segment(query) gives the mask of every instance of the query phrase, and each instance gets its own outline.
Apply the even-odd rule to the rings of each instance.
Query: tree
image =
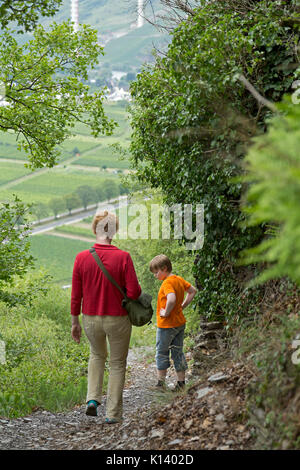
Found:
[[[97,186],[95,189],[95,191],[97,195],[97,202],[99,202],[103,200],[104,200],[105,196],[104,191],[102,186]]]
[[[129,194],[130,191],[128,187],[122,184],[119,184],[119,193],[120,195]]]
[[[156,13],[152,15],[152,17],[149,16],[145,17],[146,21],[155,26],[159,30],[171,32],[183,21],[187,20],[187,17],[193,16],[197,13],[195,11],[196,3],[200,4],[201,0],[196,1],[182,0],[160,0],[162,8]],[[152,0],[145,0],[144,4],[146,8],[148,4],[152,7]],[[153,8],[151,8],[153,14],[154,12]]]
[[[82,202],[85,209],[87,209],[88,204],[94,202],[94,203],[98,202],[98,199],[96,191],[92,188],[86,185],[84,185],[77,188],[76,193],[79,198]]]
[[[105,116],[102,103],[104,96],[103,91],[91,94],[87,83],[89,69],[97,64],[103,49],[98,43],[97,32],[85,25],[76,34],[70,22],[51,25],[47,31],[41,26],[37,26],[39,16],[53,16],[63,0],[1,0],[0,5],[0,25],[2,29],[0,36],[0,95],[5,94],[5,106],[0,106],[0,131],[15,133],[20,149],[24,149],[28,156],[30,168],[51,167],[57,163],[60,154],[59,145],[72,134],[72,129],[77,121],[87,125],[94,136],[111,133],[115,124]],[[32,258],[28,254],[29,247],[25,205],[16,199],[11,205],[4,204],[0,212],[0,225],[3,238],[0,253],[0,297],[10,303],[11,296],[5,291],[5,287],[12,284],[15,275],[23,276],[32,263]],[[14,22],[14,26],[19,33],[32,31],[32,39],[23,45],[18,43],[9,27],[10,22]],[[64,200],[56,198],[49,203],[56,217],[59,212],[65,209]]]
[[[49,213],[49,209],[46,204],[42,203],[38,203],[33,205],[32,212],[37,216],[39,223],[41,219],[41,218],[46,217]]]
[[[30,245],[29,240],[30,230],[30,226],[27,221],[28,207],[22,203],[18,197],[14,195],[14,200],[9,203],[2,203],[0,209],[1,230],[0,247],[0,300],[6,302],[12,306],[17,302],[24,301],[21,291],[19,296],[12,295],[7,291],[7,287],[13,284],[15,275],[17,275],[22,278],[33,264],[33,258],[29,253]],[[20,225],[20,219],[22,219],[24,225]]]
[[[52,198],[49,202],[49,207],[53,212],[56,219],[58,214],[63,212],[66,208],[65,200],[61,198]]]
[[[7,29],[0,37],[0,79],[5,87],[5,100],[9,105],[0,107],[0,130],[15,132],[18,139],[20,149],[24,149],[28,155],[29,165],[32,169],[46,166],[51,167],[55,165],[61,152],[59,146],[71,133],[76,122],[85,123],[91,130],[92,135],[96,136],[100,133],[111,134],[114,124],[105,116],[102,103],[104,96],[103,90],[92,94],[88,86],[84,83],[88,78],[88,70],[98,63],[99,55],[103,53],[103,48],[98,44],[96,31],[85,25],[75,34],[71,22],[51,25],[48,32],[41,26],[36,27],[33,33],[33,38],[30,42],[23,45],[19,44]]]
[[[116,183],[112,180],[105,180],[103,184],[103,187],[104,193],[107,199],[110,200],[110,199],[119,195],[118,187]]]
[[[67,194],[64,198],[66,207],[68,210],[70,215],[73,209],[80,207],[81,203],[81,199],[79,198],[77,194],[73,193],[69,194]]]
[[[79,147],[74,147],[73,151],[72,149],[72,153],[75,157],[77,154],[80,154],[80,152],[78,148]]]
[[[28,0],[24,1],[12,0],[2,0],[0,8],[0,23],[2,28],[4,28],[12,21],[16,22],[19,28],[19,32],[23,32],[23,28],[27,32],[32,30],[36,25],[40,15],[47,17],[53,16],[58,10],[63,1],[64,0]]]

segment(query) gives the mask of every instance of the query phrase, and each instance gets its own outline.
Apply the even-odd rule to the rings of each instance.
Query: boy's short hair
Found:
[[[106,210],[96,214],[93,219],[92,225],[92,229],[95,235],[97,235],[103,238],[107,237],[112,238],[119,229],[119,220],[116,215]]]
[[[163,268],[164,267],[166,267],[168,272],[171,272],[172,270],[172,264],[170,260],[166,255],[162,254],[158,255],[151,260],[149,267],[151,272],[156,271]]]

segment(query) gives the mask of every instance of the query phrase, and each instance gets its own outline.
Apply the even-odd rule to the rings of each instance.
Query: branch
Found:
[[[300,18],[294,17],[290,17],[288,18],[283,18],[280,22],[280,26],[288,26],[293,28],[296,25],[298,28],[300,25]]]
[[[160,0],[161,5],[167,9],[164,11],[165,15],[157,15],[153,14],[154,19],[152,20],[146,16],[144,18],[146,21],[160,30],[165,30],[169,32],[173,30],[179,24],[189,16],[194,16],[195,12],[192,6],[188,0]],[[144,6],[151,5],[153,12],[152,0],[145,0]],[[162,20],[162,24],[159,24],[158,20]],[[174,23],[174,26],[171,24]]]
[[[237,78],[238,78],[238,80],[244,84],[244,85],[259,103],[267,107],[272,111],[275,113],[279,113],[275,105],[271,102],[262,96],[246,78],[243,74],[239,74]]]

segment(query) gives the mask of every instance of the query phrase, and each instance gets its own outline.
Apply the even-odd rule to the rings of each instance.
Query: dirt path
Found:
[[[64,238],[73,239],[95,243],[95,236],[94,238],[90,237],[91,238],[87,237],[73,234],[58,232],[59,231],[54,231],[48,230],[50,231],[45,232],[45,234]]]
[[[104,424],[105,408],[105,396],[98,417],[89,417],[85,415],[85,404],[68,412],[55,414],[45,411],[38,411],[27,417],[10,420],[0,419],[0,449],[69,450],[153,450],[248,449],[252,447],[251,429],[246,427],[243,407],[245,386],[248,382],[249,376],[241,364],[224,363],[223,368],[218,367],[219,376],[210,375],[218,369],[212,370],[196,380],[186,393],[176,395],[170,391],[162,393],[153,390],[156,380],[153,348],[143,349],[130,350],[128,361],[130,371],[124,390],[124,420],[121,424],[110,425]],[[169,386],[174,384],[174,371],[167,380]]]
[[[68,412],[55,414],[47,411],[37,411],[27,417],[9,420],[0,418],[0,449],[46,450],[53,449],[87,449],[92,448],[94,444],[99,448],[110,448],[112,444],[110,435],[112,430],[130,423],[131,417],[138,413],[147,413],[151,408],[156,393],[150,389],[155,383],[155,368],[153,363],[147,364],[147,354],[149,354],[149,348],[143,349],[130,350],[128,358],[128,368],[127,379],[123,395],[124,403],[124,420],[122,425],[104,425],[105,401],[105,395],[97,417],[89,417],[85,415],[85,405],[80,406]],[[150,348],[150,355],[154,354],[153,348]]]

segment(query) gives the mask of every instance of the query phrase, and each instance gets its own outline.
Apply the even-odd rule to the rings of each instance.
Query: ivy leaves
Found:
[[[241,73],[262,93],[266,93],[269,100],[277,101],[290,86],[294,76],[293,72],[288,73],[278,66],[283,63],[288,64],[296,60],[292,53],[295,39],[291,30],[287,31],[281,24],[282,11],[294,7],[275,2],[254,2],[242,13],[235,8],[235,2],[203,2],[192,17],[181,23],[172,34],[172,41],[165,56],[157,56],[154,65],[145,67],[132,86],[133,104],[131,108],[132,140],[131,146],[132,164],[140,181],[162,189],[166,203],[202,203],[205,207],[205,241],[194,267],[195,276],[203,288],[199,302],[200,312],[207,316],[222,315],[228,318],[245,313],[248,303],[240,304],[238,298],[243,287],[236,280],[236,261],[239,251],[257,243],[262,235],[262,228],[239,226],[246,216],[240,210],[241,182],[234,182],[233,177],[243,172],[241,162],[252,137],[261,132],[265,125],[265,118],[271,113],[268,109],[260,105],[237,78]]]

